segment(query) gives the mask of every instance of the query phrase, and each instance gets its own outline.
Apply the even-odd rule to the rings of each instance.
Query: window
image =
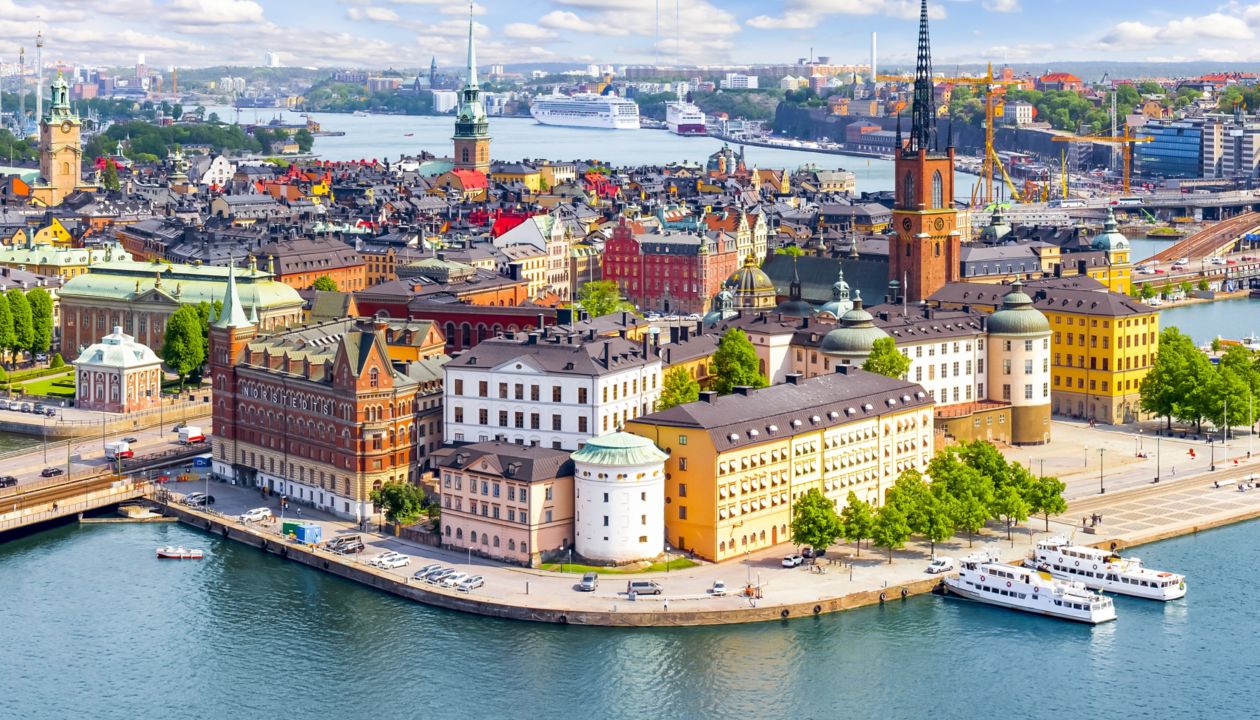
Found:
[[[609,516],[605,515],[603,517],[603,526],[608,527],[609,525]]]
[[[502,427],[506,427],[508,424],[508,411],[504,410],[500,410],[498,413],[498,426]]]
[[[578,388],[578,404],[588,404],[588,388]]]
[[[913,172],[907,172],[903,179],[902,192],[902,207],[916,209],[918,204],[914,202],[914,198],[915,186]]]
[[[687,470],[687,458],[683,457],[680,457],[678,463],[679,461],[679,471],[683,471]]]
[[[1010,359],[1004,359],[1002,362],[1002,369],[1003,375],[1011,375],[1011,363]]]
[[[463,408],[458,406],[454,407],[454,422],[459,423],[464,422],[463,413]]]
[[[454,383],[454,395],[463,395],[463,379],[456,379]]]
[[[936,171],[933,176],[932,183],[932,203],[931,207],[935,209],[944,207],[943,202],[943,180],[940,172]]]
[[[562,416],[558,414],[552,414],[552,430],[557,432],[562,430]]]
[[[685,435],[680,435],[678,438],[678,444],[681,445],[686,445],[687,443],[687,436]]]
[[[523,384],[514,384],[514,396],[516,400],[524,400],[524,388]]]
[[[1024,395],[1025,399],[1033,399],[1033,384],[1025,384],[1024,389]]]
[[[1026,352],[1030,352],[1033,351],[1033,340],[1029,339],[1024,341],[1025,349]]]
[[[679,497],[687,497],[687,487],[685,483],[679,483],[678,489],[678,493]]]
[[[1024,365],[1024,371],[1026,375],[1033,374],[1033,359],[1026,359]]]
[[[551,523],[553,519],[553,511],[549,509],[544,512],[544,521],[547,523]]]
[[[562,402],[562,388],[559,386],[554,386],[552,389],[552,402],[558,403]]]
[[[478,392],[479,397],[488,397],[488,381],[479,381],[479,385]]]
[[[530,424],[531,429],[540,429],[540,413],[531,413]]]
[[[531,385],[530,390],[530,400],[536,402],[540,400],[540,389],[538,385]]]
[[[578,418],[578,425],[579,433],[584,433],[588,432],[588,418],[584,416]]]
[[[687,520],[687,510],[686,506],[679,506],[678,511],[678,519],[683,520]]]
[[[508,395],[508,383],[502,382],[498,384],[498,397],[501,399],[507,399]]]
[[[545,500],[550,501],[553,499],[553,489],[550,485],[545,488]]]
[[[1001,387],[1003,387],[1002,396],[1004,400],[1011,400],[1011,387],[1009,384],[1005,384]]]

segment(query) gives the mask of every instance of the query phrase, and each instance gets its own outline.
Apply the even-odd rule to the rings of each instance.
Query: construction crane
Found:
[[[985,111],[985,147],[981,170],[981,181],[984,191],[979,199],[985,207],[994,201],[994,187],[995,167],[1000,172],[1011,194],[1011,198],[1016,201],[1020,201],[1020,195],[999,159],[994,144],[995,117],[999,114],[996,99],[1004,90],[1005,86],[1020,85],[1022,81],[995,79],[992,70],[992,64],[988,63],[986,75],[979,77],[937,77],[934,81],[955,85],[977,86],[984,95]],[[901,76],[881,76],[876,77],[879,81],[902,82],[908,80]],[[972,205],[976,204],[976,192],[973,191]]]
[[[1130,183],[1133,148],[1134,143],[1152,142],[1152,138],[1148,136],[1134,136],[1130,134],[1130,129],[1126,127],[1124,136],[1102,136],[1098,135],[1078,136],[1054,136],[1051,141],[1060,142],[1091,142],[1115,144],[1121,144],[1123,152],[1123,164],[1122,187],[1125,194],[1130,193]]]

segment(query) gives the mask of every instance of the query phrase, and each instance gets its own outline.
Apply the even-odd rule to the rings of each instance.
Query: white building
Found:
[[[742,89],[758,89],[758,77],[754,75],[749,75],[738,73],[727,73],[724,78],[720,81],[720,88],[725,89],[739,90]]]
[[[575,549],[582,558],[604,562],[623,563],[654,558],[664,551],[665,460],[669,457],[646,438],[621,432],[593,437],[571,457],[574,464]]]
[[[592,436],[621,429],[627,420],[652,412],[660,394],[661,360],[644,345],[617,337],[605,338],[548,328],[544,332],[512,333],[485,341],[452,359],[445,369],[444,406],[444,438],[446,443],[464,443],[496,440],[576,451]]]
[[[272,68],[277,68],[281,67],[280,54],[274,51],[267,51],[265,54],[265,62],[267,67]]]
[[[115,326],[112,333],[83,351],[73,363],[75,370],[76,405],[80,408],[115,413],[128,413],[155,407],[160,403],[162,378],[161,361],[149,347],[135,341],[134,337],[123,333],[121,326]]]
[[[447,90],[433,90],[432,93],[434,112],[440,114],[453,112],[458,104],[458,92]]]
[[[194,158],[191,164],[190,180],[203,187],[216,186],[220,188],[226,188],[236,173],[237,166],[224,155],[213,155],[215,156]]]

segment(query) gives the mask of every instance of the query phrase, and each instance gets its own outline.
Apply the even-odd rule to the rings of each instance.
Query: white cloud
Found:
[[[919,18],[920,6],[916,0],[786,0],[784,13],[780,16],[758,15],[748,20],[746,24],[751,27],[764,30],[787,29],[808,29],[826,21],[828,15],[883,15],[905,19]],[[929,5],[929,18],[942,20],[946,15],[944,8],[937,5]],[[1017,5],[1017,0],[985,0],[997,5]]]
[[[186,26],[223,25],[264,22],[264,14],[262,6],[252,0],[170,0],[159,7],[162,15],[176,24]]]
[[[819,17],[810,13],[798,12],[787,12],[783,16],[777,17],[762,15],[751,18],[745,23],[750,27],[764,30],[787,29],[805,29],[814,27],[818,23]]]
[[[623,29],[612,27],[605,27],[586,20],[574,13],[567,11],[555,10],[538,19],[538,25],[549,29],[583,33],[607,35],[624,35],[628,33]]]
[[[398,21],[401,17],[393,10],[388,8],[367,6],[369,7],[352,7],[347,10],[347,17],[352,20],[359,21],[386,22],[391,22]]]
[[[1020,10],[1019,0],[985,0],[982,4],[984,8],[991,11],[1004,13],[1009,12],[1016,12]]]
[[[510,23],[505,26],[502,33],[504,37],[515,39],[532,40],[552,39],[558,36],[555,31],[533,24],[532,23]]]
[[[1170,21],[1161,26],[1153,25],[1138,21],[1127,21],[1116,24],[1101,40],[1103,45],[1115,49],[1186,43],[1205,40],[1212,41],[1250,40],[1255,37],[1255,33],[1241,16],[1213,13],[1202,16],[1190,16]],[[1199,56],[1208,59],[1214,59],[1211,54],[1222,48],[1209,46],[1200,49]]]

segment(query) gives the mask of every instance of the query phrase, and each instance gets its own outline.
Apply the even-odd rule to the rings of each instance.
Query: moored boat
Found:
[[[182,547],[168,546],[157,548],[156,552],[158,559],[201,559],[205,556],[201,549],[190,549]]]
[[[1095,625],[1116,618],[1113,600],[1092,592],[1080,583],[1057,580],[1046,572],[999,562],[987,553],[969,555],[961,561],[958,576],[946,577],[942,582],[947,592],[963,598],[997,606]]]
[[[1079,582],[1089,588],[1149,599],[1165,601],[1181,598],[1186,594],[1186,583],[1183,575],[1146,568],[1140,559],[1132,557],[1121,557],[1114,553],[1092,547],[1072,545],[1066,538],[1059,536],[1039,541],[1028,564],[1057,578]]]

